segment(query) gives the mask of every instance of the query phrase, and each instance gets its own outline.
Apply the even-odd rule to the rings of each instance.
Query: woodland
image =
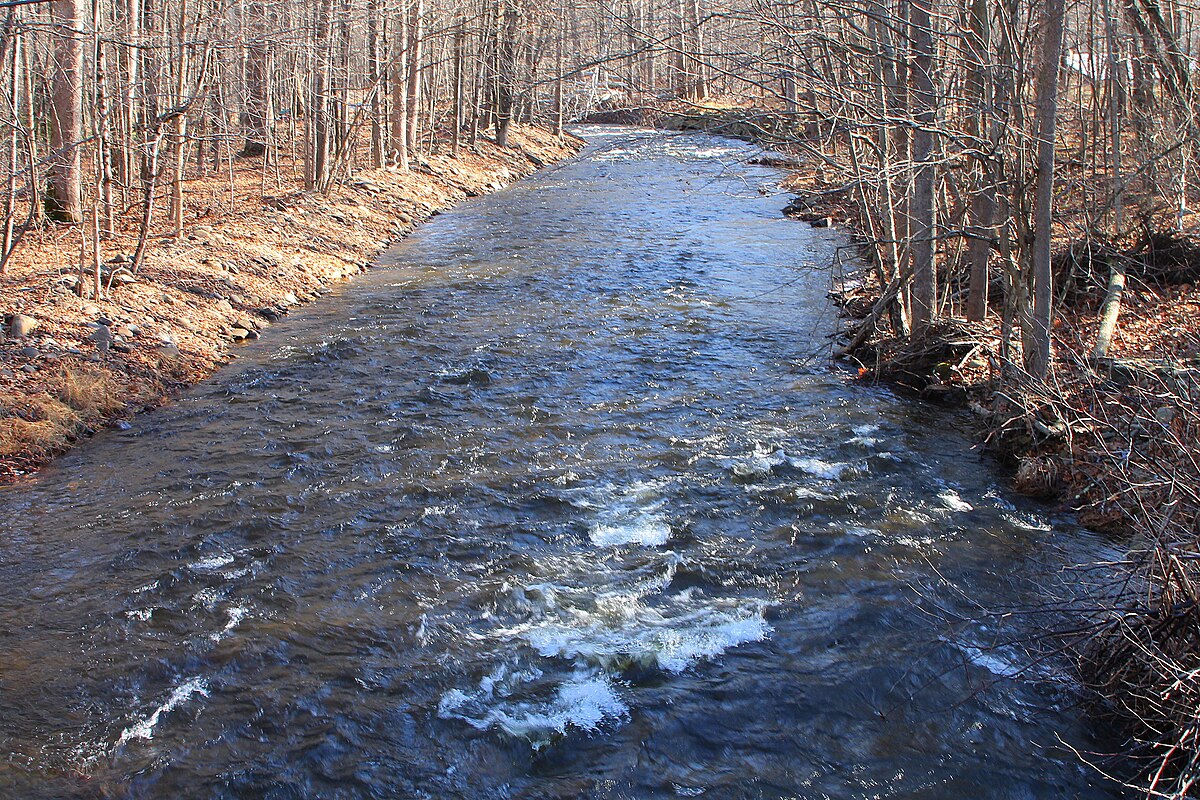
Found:
[[[71,336],[103,351],[138,334],[108,320],[119,292],[233,278],[225,261],[180,267],[181,244],[249,225],[261,236],[299,207],[338,220],[347,193],[410,198],[373,211],[400,219],[401,230],[378,223],[344,262],[355,264],[443,204],[496,187],[575,148],[563,126],[581,119],[706,130],[752,139],[769,152],[762,161],[789,170],[790,213],[818,224],[848,225],[864,267],[840,278],[836,294],[848,319],[834,350],[866,380],[878,380],[969,409],[985,445],[1012,469],[1018,488],[1069,507],[1123,544],[1123,561],[1079,571],[1096,600],[1063,611],[1070,621],[1046,648],[1071,658],[1099,716],[1120,724],[1138,768],[1129,781],[1148,797],[1186,797],[1200,776],[1199,411],[1200,248],[1196,236],[1200,183],[1197,7],[1182,0],[374,0],[19,0],[0,4],[0,199],[5,210],[0,254],[0,309],[8,315],[0,412],[3,456],[22,473],[77,437],[196,378],[226,357],[216,350],[180,368],[180,343],[164,338],[156,358],[119,367],[66,357],[54,369],[36,359]],[[264,320],[241,321],[276,292],[319,293],[318,278],[270,286],[235,302],[208,334],[223,341],[256,335]],[[451,187],[437,203],[415,202],[438,180]]]

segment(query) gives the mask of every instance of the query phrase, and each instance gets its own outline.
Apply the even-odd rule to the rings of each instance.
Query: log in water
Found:
[[[773,170],[748,165],[749,146],[711,137],[593,128],[583,157],[439,217],[389,253],[380,267],[242,350],[239,361],[168,408],[96,438],[34,484],[0,491],[0,753],[0,797],[859,798],[864,797],[985,798],[1105,797],[1107,790],[1070,750],[1094,747],[1069,683],[1007,642],[1033,633],[1020,616],[992,619],[985,612],[1035,604],[1065,565],[1097,556],[1102,542],[1009,496],[943,414],[848,381],[825,361],[833,315],[825,296],[840,235],[782,219]]]

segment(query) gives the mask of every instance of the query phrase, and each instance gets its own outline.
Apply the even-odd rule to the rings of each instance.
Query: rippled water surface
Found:
[[[1019,617],[984,620],[982,610],[1025,607],[1065,566],[1100,549],[1090,536],[1014,501],[942,415],[846,380],[822,359],[833,320],[824,295],[840,235],[781,219],[772,170],[746,165],[749,148],[727,140],[591,128],[585,156],[435,219],[388,255],[383,266],[271,330],[232,366],[172,406],[87,444],[34,484],[0,491],[0,797],[413,798],[1053,798],[1109,796],[1071,750],[1095,746],[1066,686],[1005,641],[1028,634]]]

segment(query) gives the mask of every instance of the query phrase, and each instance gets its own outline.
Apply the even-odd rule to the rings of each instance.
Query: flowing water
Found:
[[[746,164],[751,148],[725,139],[590,128],[585,156],[437,218],[387,255],[382,266],[241,349],[239,361],[171,406],[86,444],[33,484],[0,491],[0,797],[409,798],[1054,798],[1111,796],[1073,751],[1097,747],[1067,681],[1008,641],[1033,635],[1026,616],[985,613],[1035,605],[1065,566],[1102,551],[1095,538],[1012,498],[944,414],[849,381],[823,358],[834,320],[825,296],[840,235],[780,218],[774,171]]]

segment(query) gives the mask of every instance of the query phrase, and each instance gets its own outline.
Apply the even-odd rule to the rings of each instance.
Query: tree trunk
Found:
[[[513,114],[515,74],[516,70],[517,31],[520,14],[514,3],[510,2],[504,10],[501,39],[499,45],[498,61],[499,67],[498,76],[496,111],[497,119],[496,144],[506,148]]]
[[[333,13],[333,0],[321,0],[315,17],[313,87],[309,113],[313,128],[310,179],[308,188],[324,191],[329,174],[331,150],[330,77],[330,48],[332,37]]]
[[[50,128],[50,190],[46,197],[47,209],[54,219],[77,224],[82,221],[82,178],[80,145],[83,139],[83,40],[81,34],[86,22],[85,0],[54,0],[50,3],[55,38],[51,121]]]
[[[1120,63],[1115,29],[1116,23],[1110,8],[1110,0],[1104,0],[1103,7],[1107,55],[1108,99],[1108,119],[1110,131],[1110,177],[1113,187],[1112,207],[1113,211],[1113,241],[1117,240],[1123,230],[1123,200],[1120,122],[1120,112],[1122,89],[1119,78]],[[1126,282],[1125,265],[1120,255],[1116,253],[1111,264],[1105,300],[1102,307],[1096,343],[1092,355],[1096,359],[1105,358],[1116,330]]]
[[[989,61],[990,22],[988,0],[970,0],[968,10],[969,17],[967,93],[971,117],[970,131],[978,154],[976,158],[976,175],[977,185],[970,204],[971,221],[977,235],[968,242],[969,284],[966,317],[972,321],[982,321],[987,314],[989,275],[988,264],[991,251],[991,242],[984,238],[992,235],[995,215],[994,182],[990,152],[986,72]]]
[[[406,137],[407,150],[410,158],[419,148],[420,109],[423,71],[422,66],[424,7],[423,0],[414,0],[411,10],[408,34],[407,105],[408,111]]]
[[[912,246],[914,278],[912,304],[913,335],[918,338],[926,333],[936,312],[936,299],[934,194],[933,128],[936,118],[932,80],[933,58],[933,40],[930,14],[931,0],[910,0],[911,37],[914,54],[912,70],[913,91],[912,96],[913,112],[916,129],[913,139],[913,160],[916,171],[912,197]]]
[[[401,170],[409,170],[408,130],[407,69],[407,52],[408,43],[407,34],[407,12],[403,11],[397,15],[397,28],[393,33],[392,72],[390,78],[392,103],[389,136],[390,161]]]
[[[267,150],[267,138],[269,87],[266,12],[265,3],[260,0],[251,0],[247,13],[249,24],[247,34],[250,38],[246,45],[245,79],[246,83],[246,106],[242,119],[245,141],[240,155],[244,157],[256,157],[265,155]]]
[[[1065,18],[1064,0],[1046,0],[1044,15],[1041,61],[1037,81],[1036,109],[1038,126],[1033,241],[1031,258],[1033,307],[1027,340],[1029,345],[1024,354],[1025,369],[1034,379],[1043,380],[1049,376],[1051,365],[1051,332],[1053,305],[1051,254],[1052,212],[1058,82]]]

